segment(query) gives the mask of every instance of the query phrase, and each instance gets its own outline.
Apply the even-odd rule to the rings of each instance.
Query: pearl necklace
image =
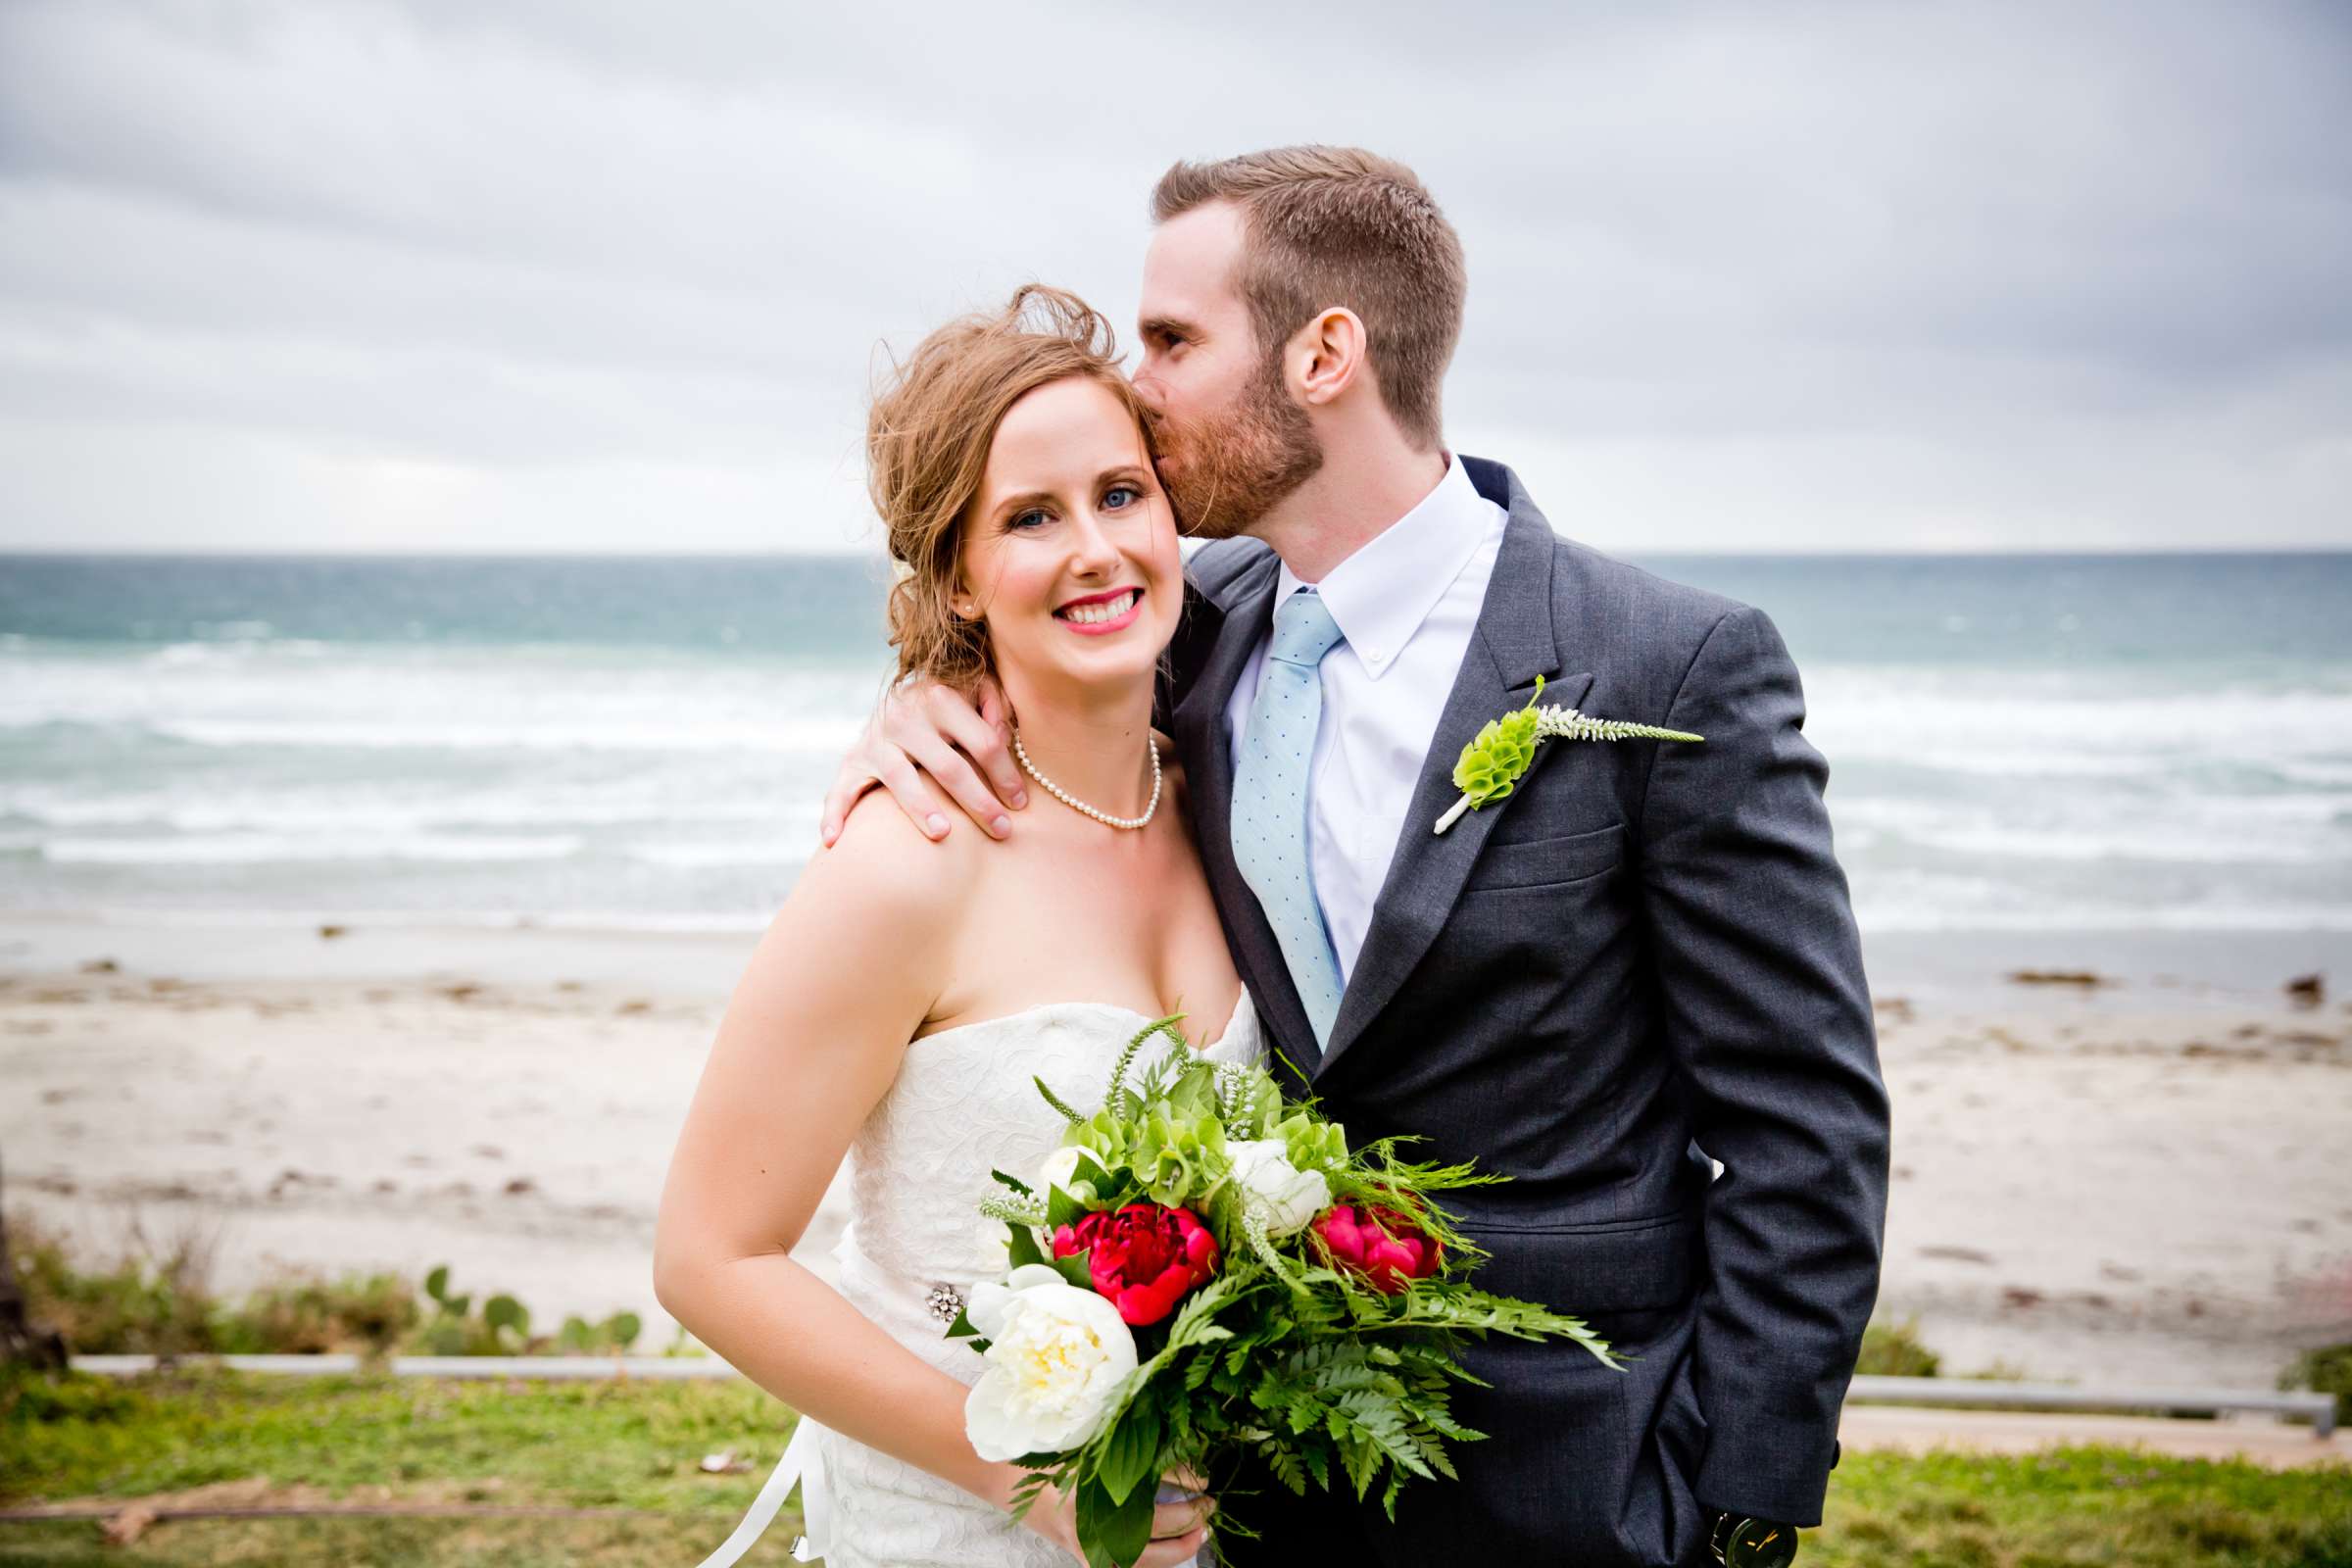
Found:
[[[1076,810],[1115,829],[1136,830],[1148,825],[1155,813],[1161,795],[1161,766],[1155,743],[1148,739],[1147,749],[1151,763],[1152,784],[1149,803],[1142,815],[1132,818],[1116,817],[1074,798],[1046,777],[1029,760],[1017,729],[1011,733],[1012,746],[1021,767],[1052,795]]]

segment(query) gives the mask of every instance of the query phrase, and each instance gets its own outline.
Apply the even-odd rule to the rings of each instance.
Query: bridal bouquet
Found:
[[[1082,1116],[1041,1080],[1038,1091],[1068,1123],[1063,1143],[1029,1179],[992,1171],[1004,1190],[980,1206],[1006,1234],[1006,1275],[977,1285],[947,1332],[968,1339],[989,1364],[966,1401],[966,1431],[981,1456],[1028,1468],[1015,1501],[1023,1512],[1049,1483],[1075,1498],[1077,1533],[1094,1568],[1132,1565],[1148,1544],[1158,1477],[1178,1467],[1208,1477],[1254,1453],[1295,1493],[1346,1484],[1362,1499],[1376,1487],[1389,1513],[1405,1480],[1455,1474],[1445,1445],[1483,1437],[1452,1420],[1448,1405],[1466,1337],[1568,1338],[1615,1368],[1608,1347],[1575,1318],[1478,1289],[1467,1278],[1482,1252],[1456,1230],[1432,1194],[1497,1180],[1468,1166],[1407,1163],[1393,1138],[1351,1151],[1343,1126],[1284,1098],[1271,1074],[1255,1066],[1205,1061],[1188,1047],[1171,1016],[1137,1033],[1116,1061],[1101,1112]],[[1170,1044],[1163,1057],[1128,1080],[1155,1034]],[[1217,1529],[1248,1535],[1247,1526],[1221,1509]]]

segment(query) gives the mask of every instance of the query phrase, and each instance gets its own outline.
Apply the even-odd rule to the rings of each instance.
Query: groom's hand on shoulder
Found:
[[[843,760],[825,800],[819,828],[824,845],[836,844],[853,804],[878,783],[925,836],[938,842],[951,832],[952,815],[939,792],[994,838],[1004,838],[1011,829],[1006,808],[1024,808],[1028,799],[1009,750],[1005,701],[995,681],[984,677],[975,697],[936,682],[919,680],[894,687]]]

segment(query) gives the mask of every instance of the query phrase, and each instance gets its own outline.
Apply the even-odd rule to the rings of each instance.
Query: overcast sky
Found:
[[[1559,530],[1615,552],[2352,546],[2352,6],[2253,3],[1376,5],[791,5],[778,0],[301,0],[248,3],[0,2],[0,548],[383,550],[872,550],[858,441],[876,352],[1033,276],[1073,287],[1132,323],[1151,184],[1170,161],[1300,140],[1359,142],[1414,165],[1464,236],[1472,276],[1468,323],[1446,402],[1452,444],[1514,465]]]

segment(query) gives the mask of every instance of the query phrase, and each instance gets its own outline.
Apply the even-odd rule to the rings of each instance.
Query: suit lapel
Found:
[[[1175,711],[1174,733],[1188,767],[1188,784],[1202,861],[1236,947],[1236,957],[1269,1026],[1310,1073],[1315,1059],[1313,1034],[1276,937],[1255,895],[1239,872],[1231,848],[1233,767],[1226,710],[1242,672],[1269,624],[1279,562],[1269,551],[1260,562],[1245,569],[1214,598],[1224,616],[1203,667]]]
[[[1444,836],[1434,832],[1434,823],[1459,797],[1450,775],[1459,751],[1485,723],[1527,702],[1538,675],[1553,676],[1561,666],[1551,614],[1555,535],[1513,481],[1510,515],[1476,627],[1427,753],[1370,925],[1315,1074],[1319,1078],[1354,1044],[1401,986],[1441,931],[1487,839],[1515,796],[1463,814]],[[1544,687],[1544,702],[1576,706],[1593,682],[1592,673],[1579,673]],[[1539,746],[1529,777],[1553,748]]]

